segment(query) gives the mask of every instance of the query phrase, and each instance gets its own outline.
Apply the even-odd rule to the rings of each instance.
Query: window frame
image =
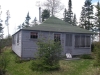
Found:
[[[17,33],[17,44],[19,44],[19,33]]]
[[[90,38],[90,35],[88,35],[76,34],[75,36],[75,40],[74,45],[75,43],[74,47],[76,48],[90,48],[91,47],[91,43],[89,42],[91,42]],[[82,47],[83,43],[82,45],[83,39],[82,41],[82,36],[86,36],[85,37],[84,39],[83,37],[85,46]],[[77,39],[79,39],[79,43],[76,42],[76,35],[77,36],[81,36]],[[76,43],[80,46],[78,46],[76,47]],[[89,39],[87,43],[87,36],[88,38],[89,36],[88,40]],[[87,44],[88,43],[89,43],[88,47]]]
[[[60,42],[61,45],[61,34],[59,33],[54,33],[54,42]],[[56,41],[55,39],[55,35],[57,35],[56,38],[59,34],[59,41],[58,38]]]
[[[38,39],[38,32],[30,32],[30,39]]]

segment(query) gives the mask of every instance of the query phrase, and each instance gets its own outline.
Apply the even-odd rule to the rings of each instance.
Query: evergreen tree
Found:
[[[22,24],[18,26],[18,29],[27,28],[25,27],[30,27],[29,23],[30,25],[29,20],[31,19],[29,15],[29,13],[28,11],[26,18],[26,19]]]
[[[93,0],[86,0],[84,5],[85,11],[85,29],[90,30],[92,29],[93,25],[93,23],[91,22],[93,19],[93,6],[91,2]]]
[[[46,19],[50,17],[50,11],[46,9],[44,9],[42,13],[42,22]]]
[[[67,22],[68,22],[69,18],[68,20],[68,12],[66,8],[65,7],[64,16],[64,21]]]
[[[80,17],[80,22],[79,26],[82,28],[85,28],[86,23],[85,25],[86,22],[84,21],[86,20],[85,13],[85,8],[83,6],[82,9]]]
[[[72,21],[73,15],[72,8],[72,4],[71,0],[69,0],[68,5],[68,12],[65,8],[64,15],[64,21],[67,22],[72,25],[73,24]]]
[[[0,10],[0,39],[4,38],[3,37],[3,31],[2,22],[3,22],[1,18],[2,11]],[[0,8],[1,9],[1,5]]]
[[[2,24],[2,20],[0,18],[0,39],[4,38],[3,37],[3,29]]]
[[[29,15],[29,13],[28,11],[25,22],[25,27],[29,27],[29,20],[31,19]]]
[[[73,1],[69,0],[68,5],[68,20],[70,21],[68,21],[71,25],[72,23],[73,14],[72,9],[72,2]]]
[[[37,18],[35,17],[32,23],[33,23],[33,26],[38,25],[37,20]]]
[[[73,21],[73,26],[77,26],[77,23],[76,14],[74,14]]]
[[[95,24],[97,29],[95,30],[94,28],[94,31],[98,31],[99,33],[99,42],[100,40],[100,3],[98,2],[96,6],[95,6],[97,10],[96,14],[95,15],[95,20],[96,18]]]
[[[0,10],[0,53],[1,53],[1,48],[2,48],[2,40],[1,39],[3,39],[3,27],[2,27],[2,22],[3,22],[1,18],[2,11]],[[0,71],[0,72],[2,72]],[[1,7],[1,6],[0,6]],[[1,9],[1,8],[0,9]],[[1,62],[1,61],[0,61]],[[1,73],[0,74],[1,74]]]

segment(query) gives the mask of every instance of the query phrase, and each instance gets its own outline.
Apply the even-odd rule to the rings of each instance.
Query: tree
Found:
[[[73,23],[73,19],[72,21],[73,17],[72,7],[72,3],[71,0],[69,0],[68,5],[68,12],[65,8],[64,15],[64,21],[67,22],[72,25]]]
[[[69,23],[72,24],[73,13],[72,10],[72,2],[73,1],[69,0],[68,5],[68,13]]]
[[[29,15],[29,13],[28,11],[25,22],[24,27],[29,27],[29,20],[31,19]]]
[[[63,9],[63,5],[61,4],[60,0],[46,0],[46,3],[45,1],[44,5],[46,8],[47,9],[50,11],[51,15],[54,15],[58,12]]]
[[[0,9],[0,54],[1,52],[2,44],[1,40],[2,42],[3,35],[3,31],[2,22],[3,22],[1,18],[2,11]],[[0,5],[0,7],[1,7],[1,6]]]
[[[18,29],[27,28],[25,27],[30,27],[29,23],[30,25],[29,20],[31,19],[29,15],[29,13],[28,11],[26,18],[26,19],[23,23],[18,26]]]
[[[74,14],[73,21],[73,26],[77,26],[77,23],[76,14]]]
[[[64,16],[64,21],[67,22],[69,21],[68,14],[68,12],[66,8],[65,7]]]
[[[93,25],[92,21],[93,19],[93,6],[91,2],[93,0],[86,0],[84,5],[85,11],[85,24],[84,22],[85,29],[90,30],[92,29]]]
[[[96,6],[95,6],[97,11],[95,15],[95,20],[96,18],[95,24],[97,28],[97,30],[99,33],[99,42],[100,40],[100,3],[98,2]]]
[[[44,42],[40,40],[38,43],[38,47],[37,58],[36,60],[32,62],[31,67],[32,70],[35,71],[48,71],[55,70],[59,69],[60,65],[59,67],[59,62],[61,55],[61,44],[60,46],[59,42],[50,41],[46,41]]]
[[[42,22],[46,19],[50,17],[50,11],[48,9],[44,9],[42,13]]]
[[[8,9],[6,13],[7,16],[5,22],[6,25],[8,30],[8,38],[9,36],[9,22],[8,22],[10,17],[10,13]]]
[[[86,21],[85,12],[85,8],[83,6],[82,9],[80,17],[80,22],[79,26],[82,28],[86,28],[85,27],[86,23],[85,25]]]
[[[37,20],[37,18],[35,17],[32,23],[33,23],[33,26],[38,25]]]

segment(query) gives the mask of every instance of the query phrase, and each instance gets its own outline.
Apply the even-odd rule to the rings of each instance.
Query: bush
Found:
[[[22,63],[22,60],[17,56],[15,56],[15,63]]]
[[[92,59],[92,56],[88,54],[85,54],[80,57],[83,59]]]
[[[100,66],[100,42],[95,42],[94,45],[93,51],[95,55],[95,61],[94,66]]]
[[[1,54],[0,57],[0,75],[5,75],[6,71],[6,68],[8,64],[8,61],[5,55],[3,54]]]
[[[39,41],[38,43],[38,47],[37,58],[36,56],[37,59],[33,61],[31,65],[31,69],[34,71],[48,71],[55,70],[59,69],[60,65],[59,67],[59,62],[61,54],[61,47],[59,43],[60,42],[56,42],[56,43],[52,41],[45,42]]]

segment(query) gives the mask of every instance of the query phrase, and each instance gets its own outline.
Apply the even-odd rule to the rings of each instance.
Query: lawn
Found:
[[[94,60],[95,59],[87,59],[73,60],[68,61],[64,60],[60,60],[60,65],[61,69],[59,71],[45,72],[36,72],[32,71],[29,67],[32,61],[33,60],[23,62],[21,63],[16,63],[15,61],[16,55],[12,52],[10,48],[4,52],[7,57],[8,61],[9,59],[8,65],[6,71],[7,69],[7,75],[100,75],[100,67],[95,67],[93,66]]]

